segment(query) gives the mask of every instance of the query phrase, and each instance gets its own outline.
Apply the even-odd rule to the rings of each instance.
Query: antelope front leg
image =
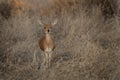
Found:
[[[45,56],[45,67],[48,67],[49,61],[49,55],[46,51]]]
[[[48,61],[49,65],[48,63],[49,68],[51,65],[52,54],[52,51],[48,53],[49,61],[48,59],[49,63]]]
[[[46,55],[45,54],[47,53],[43,53],[43,57],[42,55],[43,61],[43,67],[46,63]]]
[[[47,53],[46,52],[42,52],[42,60],[43,60],[42,64],[43,66],[46,65],[47,59]]]
[[[42,55],[43,62],[42,63],[42,69],[45,70],[47,68],[48,64],[48,56],[47,52],[44,52]]]

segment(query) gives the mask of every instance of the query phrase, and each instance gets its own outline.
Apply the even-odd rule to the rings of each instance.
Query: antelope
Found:
[[[53,26],[57,24],[57,20],[56,19],[53,23],[49,24],[44,24],[40,21],[39,20],[39,24],[44,27],[44,30],[45,34],[39,41],[39,46],[43,54],[42,53],[43,57],[43,64],[47,66],[48,67],[50,67],[51,63],[52,54],[54,49],[55,49],[55,45],[50,33]]]

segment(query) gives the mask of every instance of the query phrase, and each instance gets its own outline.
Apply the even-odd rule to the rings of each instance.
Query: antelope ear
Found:
[[[53,26],[57,24],[58,20],[56,18],[52,24]]]
[[[44,24],[40,21],[42,20],[38,20],[38,22],[41,26],[42,25]]]

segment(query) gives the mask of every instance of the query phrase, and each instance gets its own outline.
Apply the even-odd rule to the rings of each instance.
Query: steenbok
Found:
[[[52,54],[55,47],[54,40],[52,38],[50,32],[51,34],[51,30],[54,25],[57,24],[57,20],[56,19],[53,23],[49,24],[44,24],[40,21],[38,21],[40,25],[44,27],[44,30],[45,34],[39,41],[39,46],[42,51],[43,59],[43,64],[47,66],[48,67],[50,67],[51,63]]]

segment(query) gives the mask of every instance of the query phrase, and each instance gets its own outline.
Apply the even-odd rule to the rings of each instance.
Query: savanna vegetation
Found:
[[[120,1],[118,0],[0,0],[0,80],[120,80],[120,14],[120,5],[119,7]],[[43,70],[41,66],[43,59],[41,55],[41,51],[38,44],[39,39],[44,35],[43,26],[39,25],[38,20],[40,20],[44,23],[50,23],[54,21],[56,18],[59,22],[53,27],[51,35],[52,35],[56,46],[52,58],[52,65],[49,69]]]

